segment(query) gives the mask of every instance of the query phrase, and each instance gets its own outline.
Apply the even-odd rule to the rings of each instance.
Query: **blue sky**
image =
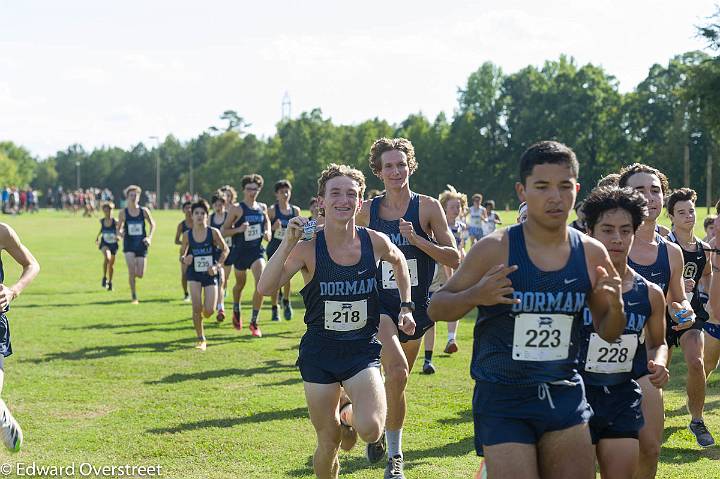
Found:
[[[622,92],[633,89],[653,63],[666,63],[672,55],[704,47],[693,28],[714,11],[712,0],[552,1],[365,1],[361,2],[297,1],[234,2],[226,1],[20,1],[0,0],[0,137],[23,145],[41,157],[78,142],[88,149],[105,145],[127,147],[154,135],[162,137],[171,133],[185,141],[212,125],[219,125],[218,115],[232,108],[253,124],[249,130],[259,135],[271,135],[280,116],[283,93],[289,91],[294,115],[318,106],[337,123],[356,123],[375,116],[396,122],[419,110],[432,118],[442,110],[452,116],[458,88],[483,61],[492,61],[509,73],[568,53],[579,63],[597,63],[619,79]]]

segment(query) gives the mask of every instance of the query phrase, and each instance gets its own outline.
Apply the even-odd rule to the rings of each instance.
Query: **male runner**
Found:
[[[184,219],[176,226],[175,243],[177,245],[182,245],[182,236],[193,227],[193,221],[191,211],[192,201],[187,201],[182,204],[182,210],[184,214]],[[188,293],[187,272],[188,266],[181,261],[180,260],[181,280],[181,285],[183,290],[184,296],[183,300],[186,302],[190,302],[190,297]]]
[[[117,233],[117,221],[111,216],[114,206],[112,202],[106,202],[101,206],[105,217],[100,220],[101,226],[95,241],[103,255],[103,270],[102,287],[112,291],[112,282],[114,271],[114,265],[118,248]]]
[[[364,441],[375,442],[381,436],[386,414],[385,393],[379,369],[381,347],[377,338],[381,309],[376,276],[379,262],[389,262],[396,272],[396,283],[400,296],[406,304],[400,309],[397,319],[400,329],[411,335],[415,327],[410,306],[410,277],[404,256],[382,233],[355,226],[355,216],[360,211],[365,181],[362,172],[346,166],[331,164],[322,172],[318,181],[318,200],[325,217],[324,229],[313,234],[315,227],[309,228],[308,219],[298,216],[289,221],[287,230],[276,252],[271,258],[258,283],[258,290],[265,295],[270,295],[300,271],[306,284],[301,293],[306,307],[305,320],[307,331],[301,340],[298,363],[303,380],[310,418],[316,431],[318,442],[312,461],[316,477],[324,479],[338,478],[339,464],[337,455],[341,442],[341,418],[338,410],[342,386],[352,402],[351,426]],[[299,241],[306,233],[310,235],[307,241]],[[351,417],[343,414],[345,424]]]
[[[621,294],[621,279],[601,243],[567,226],[567,219],[580,186],[577,181],[579,167],[574,152],[568,147],[555,141],[542,141],[529,147],[520,158],[520,181],[515,184],[519,199],[527,203],[528,220],[487,236],[471,249],[459,269],[432,299],[428,313],[434,319],[448,321],[459,319],[478,305],[471,372],[476,384],[473,400],[476,453],[485,456],[488,478],[594,478],[592,446],[587,424],[592,412],[586,401],[582,380],[577,371],[578,349],[585,305],[589,305],[595,329],[603,340],[611,342],[620,337],[626,323]]]
[[[136,185],[130,185],[124,191],[127,201],[127,207],[120,211],[117,225],[118,229],[118,236],[123,238],[123,246],[124,254],[128,268],[132,304],[139,304],[136,288],[136,280],[143,277],[147,266],[146,261],[147,252],[151,243],[156,224],[148,208],[139,206],[139,200],[142,189]],[[146,231],[146,221],[149,225],[149,231]]]
[[[370,150],[369,163],[374,174],[383,181],[385,194],[364,202],[357,219],[358,224],[367,225],[372,229],[385,233],[400,250],[407,261],[411,277],[412,301],[409,307],[414,310],[414,317],[417,324],[413,335],[399,331],[395,321],[403,304],[398,295],[394,271],[390,263],[384,261],[378,271],[377,280],[381,304],[379,339],[382,344],[382,358],[388,407],[388,416],[386,426],[388,460],[384,478],[403,478],[402,432],[406,411],[405,389],[408,378],[418,354],[423,335],[433,324],[427,314],[428,292],[432,280],[436,262],[455,268],[459,265],[459,255],[440,203],[435,198],[411,192],[409,178],[418,167],[412,142],[403,138],[381,138],[374,142]],[[370,462],[380,461],[385,455],[384,437],[379,442],[367,445],[366,454]]]

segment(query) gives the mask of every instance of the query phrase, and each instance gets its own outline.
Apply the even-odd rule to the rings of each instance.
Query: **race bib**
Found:
[[[274,231],[274,233],[273,237],[276,239],[281,240],[285,237],[286,229],[287,228],[278,228],[278,229]]]
[[[386,261],[382,261],[381,269],[382,271],[382,285],[383,289],[396,289],[398,288],[392,265]],[[410,282],[412,287],[418,286],[417,259],[408,259],[407,263],[410,276]]]
[[[592,333],[590,339],[585,367],[586,371],[590,372],[608,374],[630,372],[632,369],[633,361],[638,345],[638,338],[636,334],[623,334],[615,343],[609,343],[605,341],[596,333]]]
[[[476,228],[481,228],[482,226],[482,218],[480,214],[479,213],[476,215],[470,215],[469,224],[469,226]]]
[[[193,256],[193,267],[196,272],[207,272],[210,267],[212,266],[213,262],[213,256]]]
[[[367,323],[367,300],[351,301],[329,301],[325,300],[324,307],[325,329],[340,332],[353,331],[363,328]]]
[[[244,237],[246,242],[247,242],[259,239],[262,235],[261,229],[262,225],[259,223],[257,224],[248,225],[246,230],[244,232]]]
[[[105,243],[115,243],[117,242],[117,238],[115,233],[102,233],[102,238]]]
[[[127,223],[128,227],[128,234],[131,236],[142,236],[143,232],[143,223]]]
[[[527,361],[549,361],[567,359],[569,351],[573,316],[562,314],[551,314],[523,313],[515,317],[513,345],[513,359]]]

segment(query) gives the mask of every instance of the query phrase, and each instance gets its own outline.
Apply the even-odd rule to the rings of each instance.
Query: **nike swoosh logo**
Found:
[[[626,304],[630,307],[640,304],[640,302],[629,302]]]
[[[573,282],[577,281],[578,278],[573,278],[575,279],[564,279],[564,284],[568,285],[569,284],[573,283]]]
[[[652,275],[650,276],[657,276],[663,273],[659,272],[654,272],[650,274]]]
[[[367,269],[365,270],[360,271],[359,270],[358,275],[361,275],[365,273],[366,271],[367,273]]]

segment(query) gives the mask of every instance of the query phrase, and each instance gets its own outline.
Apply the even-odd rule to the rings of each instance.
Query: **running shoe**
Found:
[[[205,340],[201,340],[197,342],[195,348],[202,351],[205,351],[207,347],[207,343]]]
[[[251,333],[253,337],[262,337],[262,335],[261,331],[259,327],[255,321],[251,321],[249,325],[249,328]]]
[[[452,354],[457,352],[458,351],[458,347],[456,342],[454,338],[450,340],[449,339],[444,350],[444,353],[448,354]]]
[[[108,291],[112,291],[113,289],[112,282],[108,282],[107,285],[107,287]]]
[[[0,434],[5,447],[12,452],[17,452],[20,450],[23,440],[23,433],[18,423],[10,412],[4,401],[0,399]]]
[[[191,301],[190,298],[189,294],[187,293],[185,293],[184,296],[183,301],[187,303]]]
[[[280,321],[280,320],[277,307],[273,307],[272,310],[271,321],[278,322],[276,321]]]
[[[388,459],[388,463],[385,470],[384,475],[384,479],[406,479],[403,472],[404,466],[404,461],[402,455],[398,454]]]
[[[136,295],[132,295],[131,304],[135,305],[139,304],[139,301]]]
[[[422,373],[428,375],[435,374],[436,370],[432,362],[428,361],[424,361]]]
[[[698,445],[704,448],[709,447],[714,445],[715,443],[714,439],[707,428],[702,419],[698,420],[692,420],[689,425],[689,429],[694,435],[696,439]]]
[[[293,315],[293,311],[290,302],[289,302],[284,305],[284,316],[285,320],[291,320]]]
[[[371,463],[377,463],[385,457],[386,452],[386,448],[385,431],[383,433],[378,441],[373,443],[368,443],[366,446],[366,456],[367,460]]]
[[[107,281],[106,277],[103,277],[102,280],[102,286],[104,289],[107,285]]]
[[[242,328],[242,321],[241,316],[239,311],[233,311],[233,316],[232,320],[233,326],[236,330],[240,331]]]
[[[221,323],[224,321],[225,317],[225,315],[224,310],[218,310],[217,313],[216,317],[216,321],[219,323]]]

